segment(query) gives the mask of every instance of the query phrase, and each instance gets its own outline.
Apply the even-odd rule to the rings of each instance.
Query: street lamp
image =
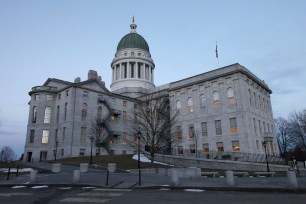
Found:
[[[91,145],[91,149],[90,162],[90,166],[92,163],[92,146],[94,139],[93,135],[92,137],[90,137]]]
[[[138,141],[138,164],[139,178],[139,186],[141,186],[141,174],[140,159],[140,144],[141,134],[142,134],[140,130],[140,128],[138,132],[137,131]]]
[[[58,141],[56,141],[55,144],[54,157],[55,162],[57,159],[57,151]]]
[[[269,168],[268,157],[266,149],[268,144],[268,142],[267,141],[263,141],[262,144],[265,150],[265,154],[267,167],[267,171],[270,172]]]

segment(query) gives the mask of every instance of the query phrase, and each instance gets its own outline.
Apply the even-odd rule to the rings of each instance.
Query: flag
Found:
[[[216,43],[216,48],[215,52],[216,54],[216,58],[218,58],[218,54],[217,45]]]

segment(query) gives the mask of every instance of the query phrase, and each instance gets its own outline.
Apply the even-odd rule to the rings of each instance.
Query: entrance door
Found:
[[[47,157],[47,151],[41,151],[40,154],[40,162],[45,161],[46,161]]]
[[[32,152],[27,152],[27,160],[25,161],[30,162],[32,161]]]

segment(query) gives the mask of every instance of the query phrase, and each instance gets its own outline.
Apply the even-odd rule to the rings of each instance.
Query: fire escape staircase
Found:
[[[109,143],[110,144],[111,139],[120,135],[121,134],[117,131],[114,131],[109,124],[110,120],[111,122],[112,117],[117,117],[121,114],[120,111],[113,109],[110,103],[107,99],[103,97],[99,97],[98,100],[98,104],[101,103],[103,103],[107,108],[109,112],[107,116],[101,120],[101,124],[104,129],[106,130],[106,134],[105,134],[101,143],[101,146],[105,148],[109,154],[113,154],[112,153]]]

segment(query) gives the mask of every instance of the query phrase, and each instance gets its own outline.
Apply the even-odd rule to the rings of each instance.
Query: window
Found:
[[[33,109],[32,122],[35,123],[36,123],[37,117],[37,107],[35,106],[34,105]]]
[[[204,85],[200,85],[199,88],[200,91],[203,91],[204,89]]]
[[[176,101],[176,108],[178,113],[180,113],[181,107],[181,103],[178,99],[178,101]]]
[[[206,107],[206,102],[205,97],[202,93],[200,96],[200,107],[203,109],[207,108]]]
[[[236,103],[236,101],[234,97],[234,92],[232,88],[231,87],[227,89],[228,104],[232,105]]]
[[[80,153],[79,154],[80,156],[84,156],[85,154],[85,149],[80,149]]]
[[[216,91],[214,91],[213,94],[213,101],[216,102],[220,100],[220,97],[218,92]]]
[[[134,52],[131,52],[131,56],[134,56]]]
[[[259,119],[258,121],[259,129],[260,135],[262,135],[261,121]]]
[[[131,78],[134,78],[134,64],[131,64]]]
[[[64,113],[64,119],[66,122],[67,116],[67,111],[68,105],[69,104],[65,103],[65,107],[63,108],[65,108]]]
[[[55,143],[58,142],[58,129],[55,129]]]
[[[193,112],[193,101],[191,97],[190,96],[187,100],[188,110],[188,112]]]
[[[42,135],[42,144],[47,144],[48,143],[49,135],[49,130],[43,130]]]
[[[239,151],[240,149],[239,141],[232,141],[232,150],[235,151]]]
[[[253,119],[254,131],[256,134],[257,132],[256,121],[254,117]]]
[[[114,137],[112,137],[109,142],[109,144],[114,144],[116,140],[116,138]]]
[[[53,100],[53,95],[49,94],[46,95],[46,100]]]
[[[189,145],[191,155],[192,153],[193,155],[196,151],[195,148],[195,144],[190,144],[192,145]]]
[[[66,90],[66,96],[69,96],[69,90]]]
[[[222,135],[221,120],[216,120],[215,123],[216,135]]]
[[[124,70],[123,77],[123,78],[127,78],[127,68],[128,64],[127,62],[126,67],[125,65],[123,72]]]
[[[141,53],[138,53],[138,56],[141,56]]]
[[[96,154],[94,155],[99,156],[100,154],[100,149],[98,147],[96,150]]]
[[[187,94],[191,94],[192,93],[192,89],[190,88],[187,89]]]
[[[217,151],[220,152],[224,152],[223,142],[217,142]]]
[[[189,125],[189,138],[192,139],[196,136],[193,134],[195,134],[194,130],[194,126],[193,125]]]
[[[58,100],[62,99],[61,98],[61,94],[58,94]]]
[[[201,146],[203,146],[203,152],[208,153],[209,151],[209,144],[207,143],[205,143]]]
[[[127,120],[127,116],[126,111],[122,111],[123,120]]]
[[[64,149],[61,149],[61,155],[63,158],[64,154]]]
[[[126,134],[126,132],[122,132],[122,139],[121,144],[127,144],[126,137],[127,132]]]
[[[138,78],[141,78],[141,66],[139,66],[138,69]]]
[[[123,101],[123,107],[127,107],[127,101]]]
[[[183,138],[182,133],[182,131],[181,126],[177,126],[176,129],[177,134],[177,138],[180,140]]]
[[[257,102],[256,93],[254,91],[254,97],[253,95],[254,99],[254,105],[256,109],[257,107]]]
[[[88,97],[88,92],[87,91],[83,91],[83,95],[84,97]]]
[[[65,141],[65,137],[66,127],[63,127],[62,136],[62,143],[66,142]]]
[[[203,137],[207,137],[208,136],[207,129],[207,122],[203,122],[202,124],[201,122],[202,136]]]
[[[182,155],[183,153],[183,146],[178,146],[177,149],[179,155]]]
[[[80,137],[80,141],[81,143],[85,143],[86,133],[86,127],[81,127]]]
[[[266,125],[264,121],[263,123],[264,133],[266,133]]]
[[[251,95],[251,91],[252,90],[248,89],[249,97],[249,104],[252,105]]]
[[[236,118],[230,118],[230,128],[231,134],[237,134],[238,133],[237,124]]]
[[[39,94],[35,94],[34,97],[35,100],[39,100]]]
[[[46,124],[50,123],[51,115],[51,107],[47,106],[48,107],[45,107],[44,119],[44,123],[48,123]]]
[[[57,106],[57,114],[56,121],[59,122],[60,108],[60,106]]]
[[[35,130],[30,130],[30,138],[29,143],[34,143]]]
[[[100,119],[102,118],[102,107],[100,106],[98,106],[97,113],[97,118]]]
[[[177,91],[176,93],[176,97],[180,97],[180,91]]]
[[[82,106],[82,114],[81,112],[82,117],[82,121],[85,121],[87,116],[87,105],[85,102]]]

